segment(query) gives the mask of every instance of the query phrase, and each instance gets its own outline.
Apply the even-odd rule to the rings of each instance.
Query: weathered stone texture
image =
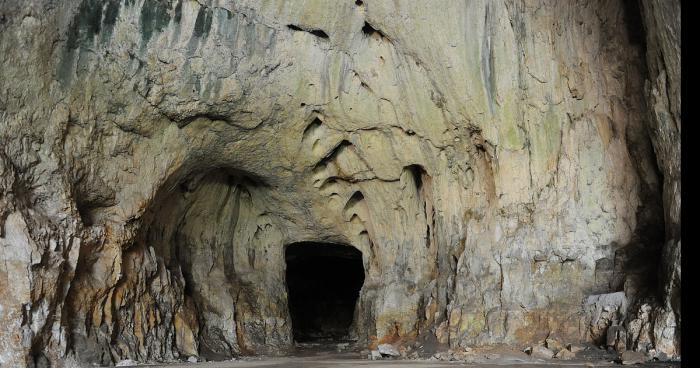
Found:
[[[477,0],[473,1],[185,1],[125,0],[0,2],[0,365],[116,363],[123,360],[164,361],[200,356],[215,360],[242,354],[283,354],[293,347],[285,281],[284,245],[304,240],[348,244],[362,251],[366,275],[352,328],[352,334],[371,349],[385,343],[405,345],[430,336],[448,348],[499,343],[519,345],[606,340],[611,325],[624,330],[625,348],[680,356],[680,9],[677,1],[642,1],[641,10],[622,1]]]
[[[680,356],[681,294],[681,19],[680,1],[664,1],[644,0],[642,4],[643,15],[646,34],[648,77],[645,88],[648,109],[650,116],[648,120],[650,135],[654,148],[658,165],[663,177],[663,200],[665,223],[665,243],[660,264],[660,289],[663,300],[653,316],[654,324],[653,339],[656,343],[656,349],[670,356]]]

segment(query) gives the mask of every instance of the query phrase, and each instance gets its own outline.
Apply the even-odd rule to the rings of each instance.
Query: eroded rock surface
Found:
[[[294,348],[285,280],[285,245],[306,241],[349,245],[361,251],[365,275],[348,336],[374,351],[381,343],[399,347],[430,340],[444,349],[503,343],[519,346],[592,342],[636,350],[669,358],[680,357],[680,6],[678,1],[558,1],[532,0],[419,2],[357,1],[97,0],[57,1],[0,2],[0,366],[68,366],[81,364],[230,358],[237,355],[284,354]]]

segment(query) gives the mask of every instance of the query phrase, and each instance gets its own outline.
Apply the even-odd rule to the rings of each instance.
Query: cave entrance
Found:
[[[288,299],[294,339],[298,342],[336,342],[349,340],[351,327],[358,297],[364,281],[364,270],[361,251],[351,246],[329,243],[301,242],[288,245],[285,252]]]

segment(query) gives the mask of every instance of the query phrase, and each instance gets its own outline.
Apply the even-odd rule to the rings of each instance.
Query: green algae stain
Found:
[[[558,151],[560,142],[560,132],[561,128],[557,114],[550,108],[545,116],[543,127],[544,143],[544,147],[548,155],[554,154]]]
[[[104,32],[102,32],[101,42],[105,43],[112,37],[113,29],[116,23],[119,14],[120,6],[119,0],[113,0],[108,2],[107,3],[104,10],[103,24],[104,26]]]
[[[99,34],[101,43],[105,43],[110,39],[120,11],[120,0],[84,0],[81,3],[76,14],[70,24],[66,34],[66,44],[56,70],[57,77],[60,82],[65,85],[69,83],[72,77],[75,58],[79,48],[90,48],[94,47],[95,39]]]
[[[561,126],[558,115],[550,108],[544,116],[542,122],[530,131],[532,142],[531,151],[533,156],[532,159],[534,164],[537,165],[539,172],[548,172],[554,169],[554,165],[560,149],[561,131]]]
[[[181,22],[182,14],[182,1],[180,0],[177,4],[174,10],[175,12],[174,17],[174,21],[179,24]]]
[[[169,23],[171,18],[169,13],[170,9],[170,3],[160,0],[146,0],[143,5],[140,16],[141,34],[143,43],[146,44],[156,32],[161,32]]]
[[[101,27],[102,13],[102,7],[100,2],[88,0],[82,2],[79,8],[78,13],[69,27],[67,42],[66,47],[69,49],[74,49],[80,46],[86,46],[92,43],[94,36],[99,33]]]
[[[102,40],[105,41],[110,37],[119,14],[120,6],[119,0],[111,0],[107,1],[95,0],[84,0],[79,7],[78,12],[71,23],[68,30],[66,48],[73,49],[80,47],[87,47],[92,46],[95,36],[102,33]]]
[[[211,30],[212,20],[212,11],[210,8],[202,6],[199,10],[195,23],[193,31],[193,37],[201,38],[202,37],[206,38]]]
[[[525,142],[524,134],[518,126],[518,121],[520,118],[518,112],[518,107],[515,101],[517,101],[515,94],[508,94],[506,97],[506,101],[501,110],[501,115],[498,128],[499,130],[499,144],[503,149],[512,150],[518,150],[523,149]]]

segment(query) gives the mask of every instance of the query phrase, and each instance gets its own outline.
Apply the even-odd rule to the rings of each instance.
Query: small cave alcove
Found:
[[[354,247],[340,244],[311,242],[301,242],[288,245],[285,251],[288,300],[294,340],[298,342],[336,342],[350,340],[350,331],[360,290],[364,282],[365,275],[362,260],[362,253]]]

